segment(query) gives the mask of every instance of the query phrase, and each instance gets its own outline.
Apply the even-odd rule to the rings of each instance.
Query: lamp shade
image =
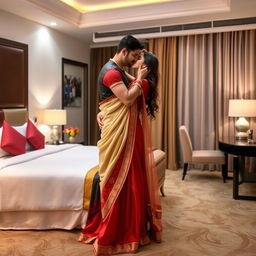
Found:
[[[48,109],[43,111],[43,123],[47,125],[65,125],[67,122],[67,115],[66,110],[60,109]]]
[[[232,99],[230,100],[229,101],[229,116],[232,117],[256,117],[256,100],[251,99],[247,100],[243,99]]]

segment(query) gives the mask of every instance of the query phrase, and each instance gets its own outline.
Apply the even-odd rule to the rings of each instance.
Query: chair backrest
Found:
[[[184,163],[191,163],[192,161],[192,149],[193,151],[191,140],[187,130],[185,126],[180,126],[179,130],[180,138],[181,145],[182,149]]]

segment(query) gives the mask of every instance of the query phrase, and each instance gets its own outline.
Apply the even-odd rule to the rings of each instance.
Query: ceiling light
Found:
[[[87,5],[76,2],[78,1],[70,0],[59,0],[77,10],[82,13],[89,12],[99,11],[104,10],[117,8],[121,8],[137,6],[141,5],[154,4],[166,2],[174,1],[176,0],[146,0],[148,1],[142,0],[138,0],[122,1],[114,2],[108,1],[108,3],[104,4]]]
[[[57,26],[57,23],[55,22],[51,22],[50,25],[53,26]]]

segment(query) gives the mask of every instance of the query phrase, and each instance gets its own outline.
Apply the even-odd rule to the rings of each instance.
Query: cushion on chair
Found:
[[[225,156],[223,152],[219,150],[197,150],[192,152],[192,163],[209,164],[225,164]]]
[[[157,149],[153,151],[154,158],[157,171],[158,180],[159,186],[160,188],[164,183],[165,179],[166,163],[166,153],[161,150]]]

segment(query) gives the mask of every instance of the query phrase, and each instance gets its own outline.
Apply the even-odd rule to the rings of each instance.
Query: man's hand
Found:
[[[100,129],[104,128],[103,127],[103,116],[101,112],[100,111],[97,115],[97,122],[99,126]]]

